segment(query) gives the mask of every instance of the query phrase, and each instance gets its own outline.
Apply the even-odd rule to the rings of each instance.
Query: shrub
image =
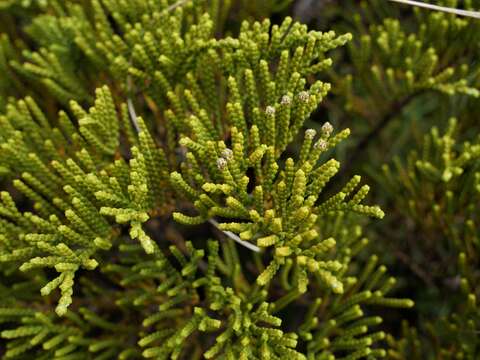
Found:
[[[3,190],[0,194],[0,353],[4,359],[351,359],[476,358],[480,343],[476,337],[480,324],[476,301],[478,290],[479,137],[472,110],[478,103],[478,21],[425,10],[400,12],[400,6],[374,1],[317,4],[325,15],[321,21],[305,18],[309,26],[297,20],[309,6],[307,1],[286,1],[148,0],[28,1],[0,0],[0,172]]]

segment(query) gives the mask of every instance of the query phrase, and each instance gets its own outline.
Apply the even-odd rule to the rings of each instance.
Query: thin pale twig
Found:
[[[139,127],[136,113],[135,108],[133,102],[131,98],[127,98],[127,105],[130,117],[133,124],[137,133],[140,133],[140,127]]]
[[[166,10],[168,12],[173,10],[178,7],[183,5],[184,4],[190,0],[181,0],[169,6]]]
[[[260,248],[248,242],[243,240],[238,236],[232,232],[228,231],[224,231],[220,229],[219,228],[219,223],[215,220],[210,218],[209,222],[222,232],[228,237],[233,240],[245,247],[251,250],[256,252],[260,252]]]
[[[445,12],[458,15],[460,16],[464,16],[473,18],[480,19],[480,12],[476,11],[464,10],[436,5],[435,5],[418,1],[410,0],[388,0],[390,1],[405,4],[421,7],[433,10]]]

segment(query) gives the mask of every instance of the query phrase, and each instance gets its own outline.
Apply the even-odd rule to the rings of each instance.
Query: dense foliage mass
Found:
[[[4,359],[247,359],[478,359],[480,355],[479,263],[480,259],[480,137],[476,111],[480,104],[480,20],[375,0],[364,1],[248,0],[0,0],[0,355]],[[479,0],[444,0],[442,5],[473,10],[480,7]]]

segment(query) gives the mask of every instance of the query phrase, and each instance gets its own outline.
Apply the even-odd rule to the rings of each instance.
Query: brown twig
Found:
[[[410,268],[414,274],[415,274],[421,279],[429,286],[431,287],[435,287],[435,285],[433,279],[429,276],[427,272],[426,272],[413,262],[409,256],[401,251],[396,251],[395,254],[396,257]]]
[[[374,128],[369,131],[356,145],[354,149],[349,152],[351,154],[345,162],[345,166],[340,171],[338,174],[338,177],[342,178],[345,174],[349,173],[354,163],[358,160],[368,147],[372,140],[376,139],[386,126],[401,112],[403,108],[411,102],[420,92],[415,92],[399,100],[394,102],[390,108],[384,115]]]

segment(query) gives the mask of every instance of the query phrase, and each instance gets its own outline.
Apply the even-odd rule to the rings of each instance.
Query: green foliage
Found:
[[[384,182],[387,192],[398,191],[409,194],[407,198],[397,203],[399,211],[412,222],[413,226],[421,231],[421,246],[422,252],[438,258],[442,269],[432,269],[430,276],[437,277],[448,275],[453,277],[453,287],[460,293],[455,295],[452,313],[442,316],[434,323],[425,325],[433,338],[433,344],[420,344],[417,335],[407,335],[397,346],[400,353],[408,354],[405,348],[409,346],[415,348],[418,355],[422,353],[421,347],[433,346],[433,352],[443,357],[462,356],[469,359],[474,358],[478,351],[477,331],[480,325],[477,306],[478,288],[478,276],[476,269],[479,258],[479,248],[478,221],[480,188],[479,183],[480,147],[477,136],[473,142],[467,141],[459,144],[457,120],[451,117],[447,130],[441,136],[436,126],[424,137],[420,151],[412,150],[407,159],[407,163],[403,166],[398,158],[394,160],[395,172],[385,165],[383,169],[385,176]],[[451,261],[451,253],[459,253],[458,258]]]
[[[371,176],[370,182],[376,183],[376,196],[382,199],[385,212],[392,215],[384,224],[375,228],[377,244],[383,237],[390,240],[378,245],[384,261],[400,268],[405,283],[404,290],[415,298],[418,319],[408,325],[406,320],[399,340],[389,334],[387,357],[394,359],[476,359],[479,353],[478,332],[477,282],[479,232],[478,227],[478,129],[472,109],[478,105],[479,76],[477,59],[479,52],[478,30],[480,23],[472,19],[453,16],[445,13],[391,5],[372,0],[358,3],[348,2],[349,11],[358,11],[353,22],[337,22],[338,28],[347,29],[356,35],[348,50],[348,69],[332,72],[333,88],[341,98],[328,107],[334,117],[353,130],[363,129],[365,135],[358,140],[353,151],[362,151],[369,156],[355,155],[347,158],[351,169],[367,171]],[[479,2],[440,1],[441,5],[478,11]],[[355,128],[349,117],[362,124]],[[337,14],[332,7],[328,11]]]
[[[286,15],[297,1],[176,1],[170,0],[0,1],[0,109],[0,357],[7,359],[283,359],[369,359],[477,358],[479,351],[478,332],[480,321],[476,300],[478,296],[480,157],[479,132],[462,123],[478,95],[478,47],[464,45],[478,38],[478,23],[443,14],[412,11],[403,22],[392,8],[378,2],[345,2],[348,9],[356,10],[352,23],[343,21],[335,5],[324,3],[328,31],[316,30]],[[426,278],[439,297],[451,294],[449,300],[436,300],[437,307],[425,312],[427,290],[411,291],[410,276],[393,260],[388,243],[391,238],[408,245],[413,233],[421,243],[412,252],[414,258],[435,263]],[[457,101],[448,126],[430,127],[427,115],[418,130],[429,129],[418,150],[411,146],[395,152],[403,143],[386,125],[399,119],[415,125],[416,113],[427,114],[422,101],[428,97],[440,108]],[[368,161],[357,161],[372,138],[383,136],[394,145],[391,150],[379,146]],[[374,186],[362,185],[362,175],[349,176],[353,169],[361,171]],[[366,199],[370,192],[387,212],[386,220],[384,211]],[[459,44],[448,46],[439,38],[458,39]],[[415,321],[400,328],[400,320],[407,317]],[[392,254],[408,252],[399,244]],[[450,285],[437,285],[444,276]],[[407,229],[397,231],[396,221]],[[392,165],[388,155],[396,153]],[[395,277],[386,269],[389,262]]]
[[[448,244],[456,245],[459,251],[466,246],[470,251],[478,252],[475,233],[478,210],[479,181],[480,175],[478,168],[480,157],[480,147],[478,136],[473,142],[467,141],[459,144],[456,138],[457,128],[457,121],[454,117],[449,120],[449,126],[444,135],[440,135],[438,128],[433,127],[429,134],[425,135],[420,154],[415,149],[408,155],[406,164],[402,165],[398,157],[394,162],[396,171],[394,172],[385,164],[383,168],[386,179],[384,183],[390,191],[402,191],[409,195],[403,201],[398,203],[398,209],[414,221],[416,225],[423,228],[422,233],[426,235],[435,234],[440,234],[449,239]],[[460,214],[462,218],[461,222],[455,219]]]
[[[465,94],[475,97],[479,97],[478,83],[479,69],[478,63],[474,61],[480,50],[476,36],[480,30],[480,22],[467,18],[457,17],[450,14],[413,8],[412,14],[403,20],[400,11],[405,8],[400,5],[389,5],[378,0],[356,2],[347,1],[345,5],[348,11],[341,12],[340,16],[353,13],[353,20],[336,25],[341,29],[355,33],[355,38],[348,46],[349,60],[347,66],[331,73],[334,90],[341,98],[333,109],[341,119],[350,117],[367,124],[362,131],[376,135],[376,129],[382,130],[391,117],[403,115],[399,110],[408,109],[414,103],[422,101],[428,103],[438,98],[437,107],[449,101],[447,97],[457,94]],[[440,5],[460,8],[459,1],[441,1]],[[478,1],[467,1],[463,4],[466,9],[478,8]],[[408,122],[411,117],[405,116],[404,121]]]

